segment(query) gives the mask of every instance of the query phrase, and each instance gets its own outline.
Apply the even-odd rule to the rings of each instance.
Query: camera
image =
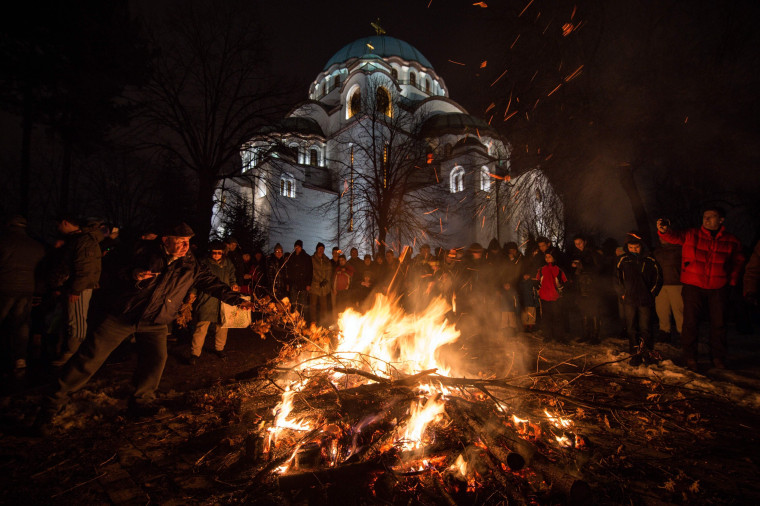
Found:
[[[667,218],[660,218],[658,221],[662,226],[666,227],[670,227],[671,223],[669,219]]]

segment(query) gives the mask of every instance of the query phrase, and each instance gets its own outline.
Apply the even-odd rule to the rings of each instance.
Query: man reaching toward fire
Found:
[[[153,241],[136,251],[129,265],[121,270],[118,281],[110,298],[107,317],[86,340],[64,368],[53,389],[44,399],[42,407],[33,426],[39,435],[47,435],[51,430],[53,417],[68,398],[68,394],[83,387],[98,370],[113,351],[129,336],[134,334],[137,342],[138,362],[134,377],[135,390],[129,401],[129,412],[136,417],[154,415],[159,409],[155,402],[155,392],[158,387],[167,358],[167,344],[168,324],[174,320],[191,287],[211,295],[229,304],[252,310],[252,305],[215,276],[189,252],[189,242],[194,233],[188,225],[181,223],[167,230],[161,241]]]

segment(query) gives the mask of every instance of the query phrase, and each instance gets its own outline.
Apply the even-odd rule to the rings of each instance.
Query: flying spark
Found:
[[[508,69],[505,69],[505,70],[496,80],[492,82],[490,86],[492,87],[493,86],[507,73]]]
[[[521,12],[518,16],[519,17],[521,17],[524,12],[531,6],[534,0],[530,0],[530,1]]]

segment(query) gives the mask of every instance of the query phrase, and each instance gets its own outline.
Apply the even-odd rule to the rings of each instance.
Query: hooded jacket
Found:
[[[681,275],[680,279],[682,283],[705,289],[716,289],[721,288],[727,284],[733,286],[737,284],[745,259],[738,239],[725,231],[725,227],[721,226],[714,236],[709,230],[703,226],[682,231],[668,230],[664,233],[658,232],[660,238],[669,243],[682,245]]]
[[[634,254],[629,252],[621,256],[617,265],[618,280],[623,290],[623,304],[637,306],[654,306],[655,299],[662,286],[662,272],[660,266],[652,256],[641,254]]]
[[[59,263],[54,266],[50,274],[50,282],[52,287],[65,289],[71,294],[80,295],[84,290],[98,288],[100,279],[102,264],[101,265],[102,254],[99,243],[103,236],[97,228],[90,230],[83,229],[67,235],[61,253]]]

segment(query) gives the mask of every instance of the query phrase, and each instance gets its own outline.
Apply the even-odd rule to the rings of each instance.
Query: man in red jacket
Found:
[[[689,369],[696,370],[698,325],[700,315],[706,308],[710,318],[710,344],[713,367],[724,370],[727,347],[726,341],[725,318],[729,286],[736,286],[744,261],[741,245],[736,237],[726,232],[723,224],[725,215],[722,209],[713,207],[704,210],[702,226],[682,231],[671,230],[666,220],[657,220],[657,227],[660,238],[664,241],[682,246],[682,259],[681,282],[683,283],[682,294],[684,305],[684,319],[682,333],[682,342],[685,364]]]

